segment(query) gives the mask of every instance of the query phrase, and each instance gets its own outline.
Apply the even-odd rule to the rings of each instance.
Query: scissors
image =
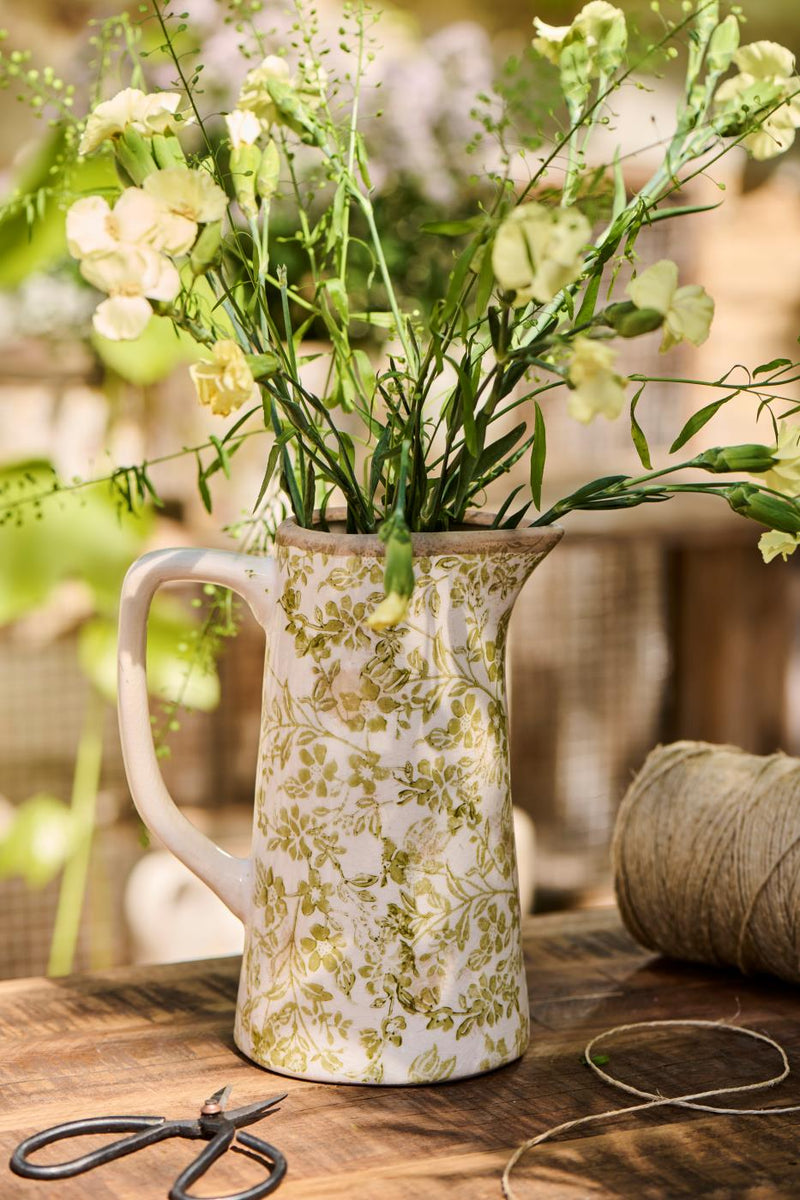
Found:
[[[278,1186],[287,1171],[286,1159],[275,1146],[240,1130],[245,1126],[257,1122],[286,1097],[286,1092],[226,1113],[225,1106],[231,1087],[224,1087],[204,1102],[196,1119],[171,1120],[154,1116],[116,1116],[82,1119],[57,1125],[35,1134],[21,1142],[11,1157],[10,1168],[16,1175],[39,1180],[60,1180],[81,1174],[101,1165],[172,1137],[206,1140],[208,1144],[180,1174],[168,1194],[170,1200],[199,1200],[186,1190],[205,1174],[212,1164],[226,1152],[235,1140],[269,1171],[267,1177],[249,1189],[218,1198],[218,1200],[260,1200]],[[61,1163],[44,1165],[31,1162],[28,1157],[30,1153],[54,1142],[90,1133],[129,1133],[133,1135],[104,1145],[80,1157]]]

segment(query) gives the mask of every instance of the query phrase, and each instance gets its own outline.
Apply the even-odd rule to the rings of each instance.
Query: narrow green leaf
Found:
[[[459,256],[451,275],[443,309],[443,319],[448,321],[456,310],[463,285],[478,247],[477,242],[473,241]]]
[[[231,475],[229,455],[225,447],[215,435],[209,434],[209,440],[217,451],[219,466],[222,470],[226,478],[230,479]]]
[[[646,385],[642,384],[637,391],[632,400],[630,410],[631,434],[633,443],[643,467],[648,471],[652,470],[652,466],[648,443],[645,435],[635,416],[636,407]]]
[[[355,142],[356,150],[356,156],[362,180],[367,189],[371,190],[373,186],[369,170],[368,154],[364,138],[361,133],[357,133]]]
[[[303,509],[306,519],[310,522],[314,512],[316,489],[316,477],[313,463],[310,460],[307,464],[304,484],[303,503]]]
[[[602,278],[602,267],[596,274],[591,277],[584,294],[581,305],[576,316],[575,321],[575,325],[582,325],[591,320],[594,315]]]
[[[527,512],[531,505],[532,501],[528,501],[519,508],[501,524],[501,529],[513,529],[517,528],[520,522]]]
[[[539,403],[535,400],[534,405],[535,414],[534,423],[534,439],[531,457],[531,463],[530,486],[534,505],[538,511],[541,507],[541,494],[546,455],[546,431],[544,419]]]
[[[493,519],[491,528],[503,528],[502,522],[514,499],[525,485],[521,484],[514,488],[503,503]]]
[[[212,501],[206,478],[206,474],[199,453],[195,455],[196,457],[198,471],[197,482],[198,489],[204,506],[209,515],[212,511]]]
[[[465,445],[469,454],[472,458],[477,458],[480,452],[480,448],[474,414],[475,392],[472,377],[463,365],[449,355],[444,356],[457,372],[459,383],[459,395],[461,402],[460,406],[455,406],[453,412],[460,412],[463,425]]]
[[[372,454],[372,462],[369,468],[369,504],[373,502],[380,483],[380,476],[383,471],[384,461],[390,449],[392,433],[392,425],[385,425]]]
[[[590,497],[616,484],[624,481],[631,477],[619,474],[610,476],[600,477],[588,483],[571,494],[569,498],[570,501],[581,501]]]
[[[346,200],[346,184],[343,178],[337,186],[333,199],[325,249],[328,254],[341,238],[342,234],[343,217]]]
[[[507,434],[496,440],[484,449],[477,464],[474,475],[478,478],[487,472],[513,448],[526,431],[527,427],[524,422],[516,426]]]
[[[478,230],[484,222],[484,217],[474,217],[460,220],[448,220],[428,222],[421,225],[421,232],[448,237],[455,237],[467,235]]]
[[[492,258],[489,247],[485,246],[483,253],[478,278],[475,302],[475,311],[478,318],[482,318],[485,314],[495,286],[495,278],[492,263]]]
[[[614,179],[614,197],[612,211],[612,219],[616,219],[625,208],[627,203],[627,199],[624,176],[620,161],[619,148],[616,148],[614,155],[613,167]]]
[[[353,357],[362,392],[363,398],[370,405],[376,389],[376,374],[370,357],[364,350],[356,349],[353,353]]]
[[[791,360],[786,358],[776,358],[769,362],[758,366],[754,370],[752,375],[756,376],[767,373],[775,370],[792,365]]]
[[[719,410],[732,396],[727,396],[704,407],[690,417],[677,437],[670,447],[669,453],[673,454],[683,447],[692,437],[712,419]]]
[[[349,321],[349,303],[346,289],[340,279],[331,278],[325,281],[325,288],[335,311],[345,326]]]
[[[652,224],[662,220],[666,220],[685,215],[690,215],[710,211],[719,207],[724,201],[720,201],[714,204],[671,207],[648,212],[647,223]]]
[[[277,465],[281,450],[280,442],[276,441],[271,448],[266,467],[265,472],[257,498],[253,507],[253,512],[258,509],[265,495],[274,474]]]

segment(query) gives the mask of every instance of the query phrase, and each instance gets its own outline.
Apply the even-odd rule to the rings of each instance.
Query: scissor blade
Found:
[[[211,1096],[206,1099],[205,1104],[219,1104],[223,1110],[232,1089],[232,1085],[226,1085],[220,1089]]]
[[[243,1107],[225,1112],[225,1119],[238,1128],[248,1125],[257,1121],[271,1109],[285,1099],[288,1094],[284,1092],[268,1098]]]

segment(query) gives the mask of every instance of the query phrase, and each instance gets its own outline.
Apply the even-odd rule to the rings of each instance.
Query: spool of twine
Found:
[[[637,941],[672,958],[735,967],[746,973],[768,973],[793,982],[800,982],[800,761],[780,754],[760,758],[732,747],[685,741],[654,749],[629,789],[618,814],[612,850],[617,901],[626,926]]]

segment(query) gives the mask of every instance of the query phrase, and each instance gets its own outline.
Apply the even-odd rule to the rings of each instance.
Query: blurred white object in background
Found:
[[[145,855],[132,870],[125,889],[125,912],[133,943],[133,961],[142,963],[185,961],[241,953],[244,939],[242,924],[207,887],[168,851],[154,850]],[[534,860],[535,838],[533,821],[525,812],[515,807],[513,812],[518,864],[521,910],[524,915],[532,910],[534,894]]]
[[[523,809],[513,806],[513,819],[516,847],[521,914],[525,916],[532,911],[535,892],[535,833],[534,822]]]
[[[129,877],[125,892],[125,912],[133,943],[133,961],[138,962],[174,962],[241,953],[244,941],[243,925],[205,885],[167,850],[157,850],[147,854],[136,864]]]

